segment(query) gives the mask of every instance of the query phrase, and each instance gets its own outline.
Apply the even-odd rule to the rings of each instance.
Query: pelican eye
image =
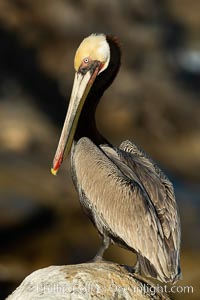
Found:
[[[89,58],[87,57],[82,61],[86,64],[90,63],[89,62]]]
[[[83,59],[81,64],[79,68],[79,72],[83,74],[84,74],[89,70],[91,63],[91,59],[88,57],[87,57]]]

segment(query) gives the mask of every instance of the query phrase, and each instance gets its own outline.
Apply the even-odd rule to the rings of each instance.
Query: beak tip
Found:
[[[52,175],[56,176],[57,174],[58,169],[51,168],[51,171]]]

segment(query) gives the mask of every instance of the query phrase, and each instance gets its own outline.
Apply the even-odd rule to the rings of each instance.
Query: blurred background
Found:
[[[1,165],[0,180],[0,299],[4,299],[28,274],[37,269],[52,265],[81,263],[90,260],[95,254],[100,244],[98,234],[80,208],[78,197],[71,182],[69,158],[63,165],[57,177],[50,175],[50,169],[59,138],[69,99],[74,75],[73,62],[75,52],[82,39],[93,32],[101,32],[117,35],[121,42],[123,56],[120,72],[112,87],[105,93],[98,110],[97,117],[100,130],[115,145],[128,138],[143,148],[167,173],[174,185],[181,215],[182,233],[181,262],[184,279],[176,285],[193,286],[193,293],[178,293],[169,296],[173,299],[199,299],[200,259],[199,213],[200,143],[200,0],[137,0],[127,1],[103,0],[99,1],[85,0],[79,1],[55,0],[0,0],[0,161]],[[133,265],[135,259],[134,254],[112,245],[107,252],[106,258],[118,262]]]

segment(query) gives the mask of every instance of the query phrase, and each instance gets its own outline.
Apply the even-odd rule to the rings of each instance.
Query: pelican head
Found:
[[[110,48],[108,43],[104,34],[93,34],[83,40],[76,52],[74,60],[74,67],[76,71],[77,72],[84,68],[88,69],[95,63],[93,62],[98,62],[100,64],[100,68],[99,73],[106,69],[109,63],[110,59]]]
[[[53,164],[51,171],[53,175],[56,175],[65,155],[66,156],[70,150],[80,115],[84,104],[88,94],[97,76],[102,72],[106,70],[109,64],[110,60],[110,49],[109,44],[104,34],[93,34],[83,40],[76,52],[74,61],[75,75],[71,96],[67,113],[57,149],[54,159]]]

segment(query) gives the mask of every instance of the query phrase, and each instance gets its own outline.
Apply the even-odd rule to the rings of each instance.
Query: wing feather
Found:
[[[174,193],[173,185],[166,176],[150,158],[138,147],[134,144],[129,141],[124,141],[120,146],[120,154],[121,159],[131,167],[137,175],[145,187],[148,192],[157,211],[160,219],[165,236],[167,239],[172,238],[175,247],[179,247],[180,241],[180,220],[177,206]]]

